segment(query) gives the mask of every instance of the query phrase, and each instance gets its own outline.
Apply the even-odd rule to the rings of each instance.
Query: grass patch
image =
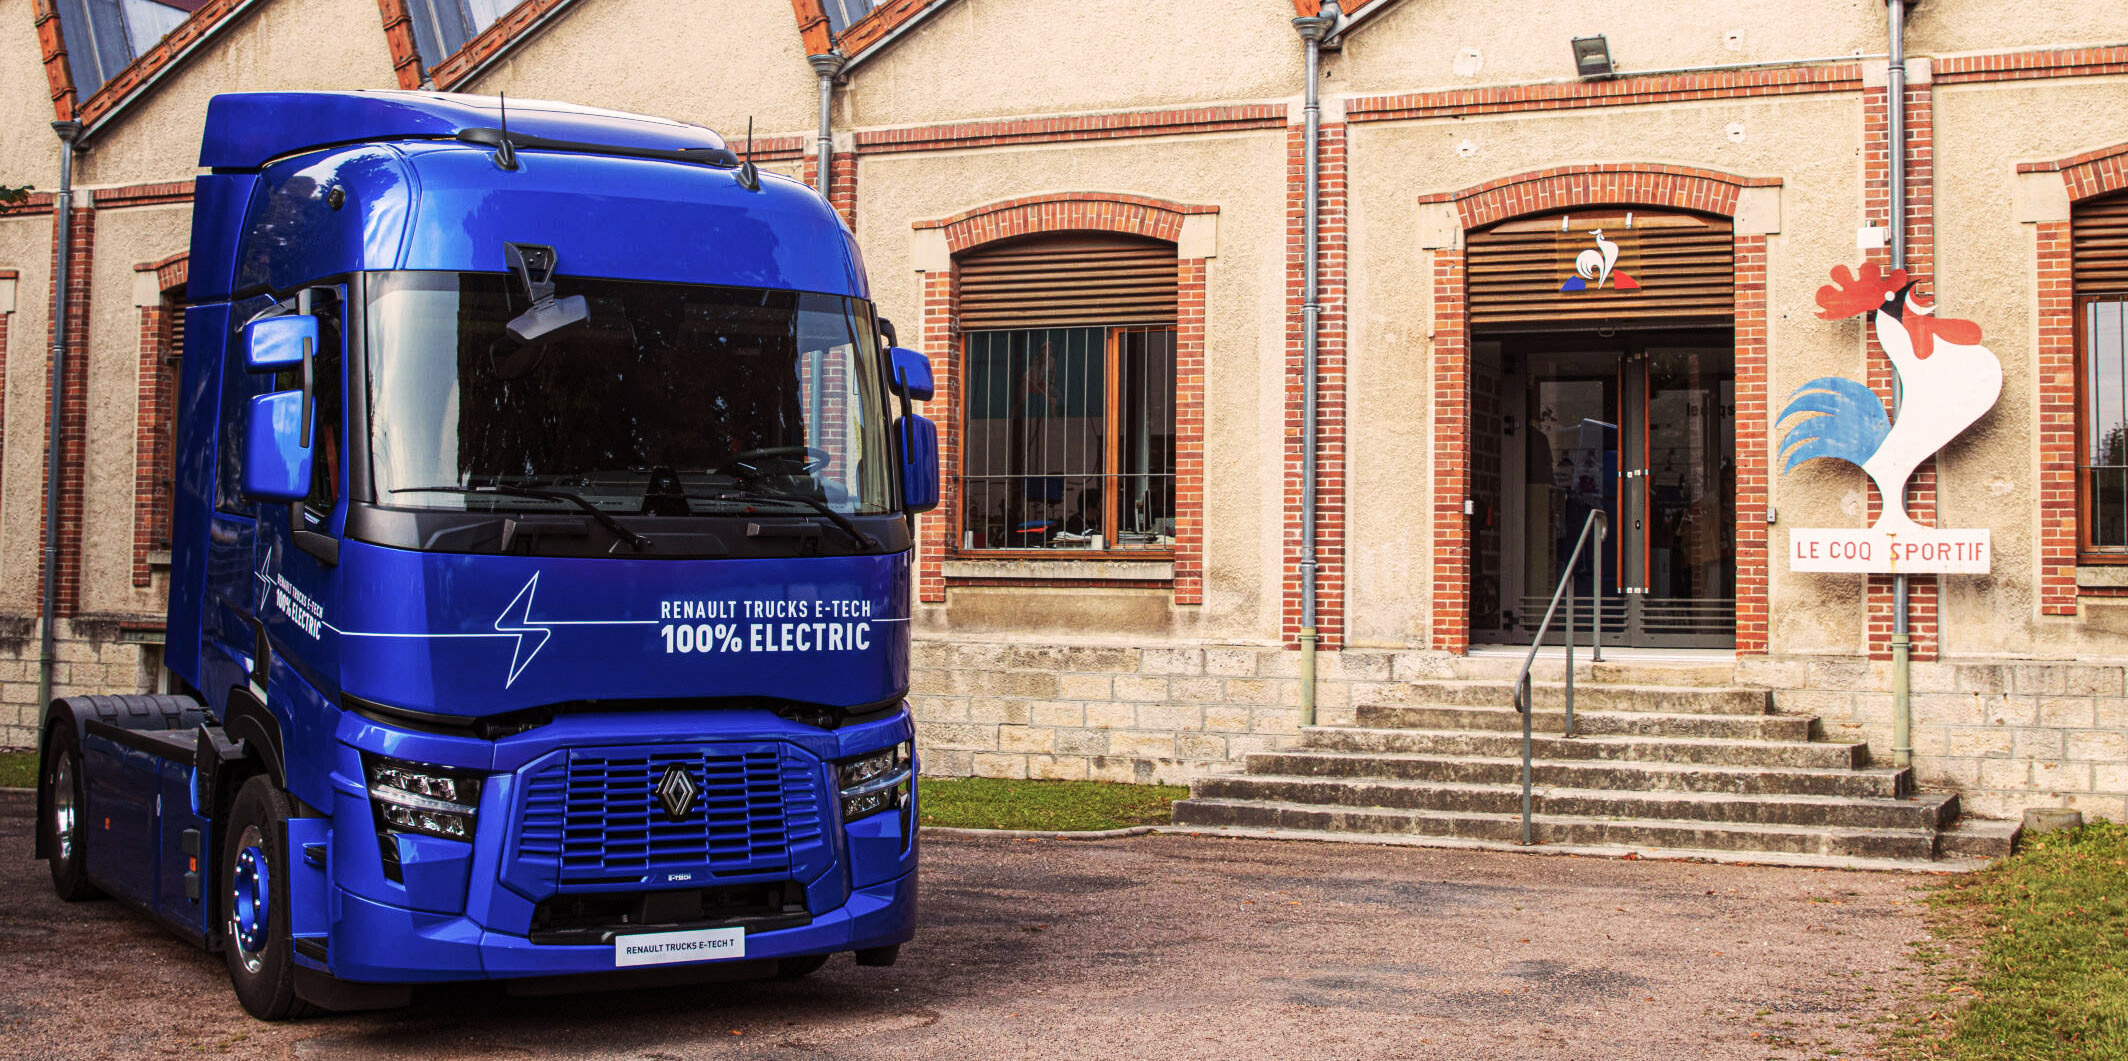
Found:
[[[36,751],[0,751],[0,788],[16,787],[21,788],[35,787],[36,780],[38,756]]]
[[[1941,992],[1920,1004],[1935,1011],[1907,1018],[1890,1038],[1908,1057],[1957,1061],[2062,1061],[2069,1059],[2128,1058],[2128,826],[2098,821],[2081,829],[2029,838],[2019,855],[1939,890],[1931,898],[1933,928],[1944,942],[1971,955]]]
[[[1077,781],[1046,781],[979,778],[924,778],[919,781],[920,822],[930,826],[1048,831],[1096,831],[1141,825],[1164,824],[1170,820],[1170,803],[1188,795],[1186,787]]]

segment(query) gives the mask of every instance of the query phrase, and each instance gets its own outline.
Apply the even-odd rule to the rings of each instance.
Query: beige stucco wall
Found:
[[[99,134],[78,165],[76,182],[97,185],[187,179],[195,172],[208,98],[219,92],[320,89],[397,88],[375,0],[276,0],[225,28],[182,69],[133,102]]]
[[[2021,0],[2013,4],[1995,0],[1930,0],[1924,3],[1909,3],[1908,50],[1915,54],[1942,54],[2122,44],[2128,37],[2128,11],[2116,0]],[[1885,22],[1881,5],[1865,4],[1876,7],[1879,26]]]
[[[1280,98],[1300,92],[1303,54],[1290,22],[1293,8],[1282,0],[1191,0],[1187,3],[1144,3],[1139,0],[1074,0],[1070,3],[1028,3],[1023,0],[960,0],[860,68],[842,97],[840,121],[860,126],[941,122],[969,118],[1163,106],[1183,103]]]
[[[32,185],[49,190],[58,180],[58,142],[48,125],[54,117],[49,98],[50,91],[35,30],[31,0],[0,0],[0,98],[10,105],[0,109],[0,184],[13,186]]]
[[[1832,265],[1855,260],[1854,231],[1861,217],[1859,96],[1843,94],[1575,112],[1551,112],[1447,121],[1361,124],[1350,130],[1352,207],[1350,456],[1351,496],[1367,499],[1353,510],[1348,607],[1354,646],[1423,644],[1430,629],[1430,522],[1412,515],[1430,511],[1430,469],[1431,350],[1425,339],[1432,306],[1432,260],[1417,239],[1418,197],[1552,166],[1601,162],[1676,164],[1781,180],[1782,230],[1768,239],[1770,394],[1785,395],[1802,381],[1828,374],[1859,376],[1863,370],[1860,328],[1851,322],[1824,323],[1813,318],[1814,295]],[[1851,604],[1855,588],[1824,576],[1789,576],[1777,570],[1772,592],[1775,650],[1787,652],[1854,652],[1862,645],[1861,608]],[[1859,525],[1861,512],[1843,513],[1864,482],[1853,469],[1808,467],[1773,483],[1771,498],[1786,525]],[[1741,123],[1744,137],[1732,141],[1728,128]],[[1466,159],[1456,149],[1465,143],[1476,148]]]
[[[99,252],[91,262],[87,420],[87,465],[83,482],[83,520],[80,543],[83,577],[78,608],[83,615],[160,616],[165,609],[165,576],[158,571],[150,587],[134,587],[130,576],[136,532],[137,409],[140,380],[140,310],[135,303],[136,264],[159,260],[189,247],[191,209],[187,205],[100,210],[96,217]]]
[[[49,214],[0,219],[0,268],[18,271],[13,312],[8,319],[4,389],[4,436],[0,436],[0,615],[36,614],[42,514],[45,407],[46,403],[52,219]]]
[[[946,217],[976,205],[1048,191],[1116,192],[1220,207],[1218,253],[1207,265],[1206,481],[1204,605],[1174,607],[1160,590],[1089,591],[954,590],[949,605],[924,609],[922,629],[979,632],[1014,630],[1051,637],[1058,633],[1199,638],[1275,638],[1277,629],[1282,467],[1280,457],[1283,391],[1284,133],[1275,131],[1188,138],[1100,142],[1039,149],[883,156],[860,162],[858,230],[880,310],[897,323],[905,343],[920,336],[919,274],[914,270],[912,222]]]
[[[663,0],[580,0],[539,36],[515,48],[503,61],[457,91],[491,94],[499,92],[663,116],[710,125],[736,147],[743,143],[748,118],[753,117],[757,136],[811,132],[818,123],[817,79],[808,65],[790,5],[776,0],[727,0],[676,4]]]
[[[2014,654],[2063,659],[2128,653],[2128,607],[2122,602],[2088,601],[2080,618],[2038,617],[2037,524],[2036,322],[2035,226],[2018,222],[2013,209],[2018,163],[2058,159],[2128,141],[2128,77],[2055,82],[1946,86],[1937,92],[1937,295],[1946,314],[1980,322],[1986,344],[2004,362],[2004,395],[1995,410],[1941,455],[1941,512],[1944,525],[1990,527],[1995,542],[1995,573],[1986,579],[1947,579],[1944,604],[1944,640],[1947,651],[1963,654]]]
[[[1886,52],[1883,0],[1753,0],[1731,4],[1677,3],[1592,4],[1575,0],[1533,0],[1505,8],[1492,0],[1402,0],[1348,37],[1341,56],[1330,59],[1325,89],[1338,92],[1385,93],[1576,78],[1572,38],[1602,34],[1621,73],[1723,64],[1776,62]]]

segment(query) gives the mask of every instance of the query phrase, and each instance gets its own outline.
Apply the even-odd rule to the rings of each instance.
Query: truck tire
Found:
[[[234,991],[246,1011],[259,1020],[274,1021],[307,1015],[313,1008],[296,995],[288,890],[288,860],[279,838],[286,835],[280,824],[292,816],[288,798],[266,776],[256,775],[244,782],[231,806],[217,879],[221,884],[219,928]]]
[[[85,839],[81,825],[85,815],[85,787],[79,741],[70,722],[62,720],[49,728],[40,774],[40,828],[55,892],[64,902],[80,902],[102,895],[88,880],[85,862]]]

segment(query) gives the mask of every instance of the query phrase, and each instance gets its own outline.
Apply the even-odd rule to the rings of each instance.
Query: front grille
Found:
[[[700,881],[712,876],[797,875],[811,848],[822,846],[823,816],[819,761],[787,745],[762,743],[576,749],[554,754],[529,767],[517,832],[516,859],[526,872],[512,873],[512,878],[546,877],[563,887]],[[684,771],[695,792],[692,804],[676,819],[659,800],[659,785],[674,766]]]

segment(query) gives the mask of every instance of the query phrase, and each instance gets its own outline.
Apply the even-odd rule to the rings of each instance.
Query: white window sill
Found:
[[[1171,580],[1175,577],[1173,561],[1092,560],[1072,559],[1020,559],[974,560],[943,560],[941,573],[948,578],[1020,579],[1033,580],[1056,579],[1132,581]]]
[[[2085,588],[2105,588],[2128,587],[2128,565],[2093,565],[2078,567],[2076,580],[2077,586]]]

